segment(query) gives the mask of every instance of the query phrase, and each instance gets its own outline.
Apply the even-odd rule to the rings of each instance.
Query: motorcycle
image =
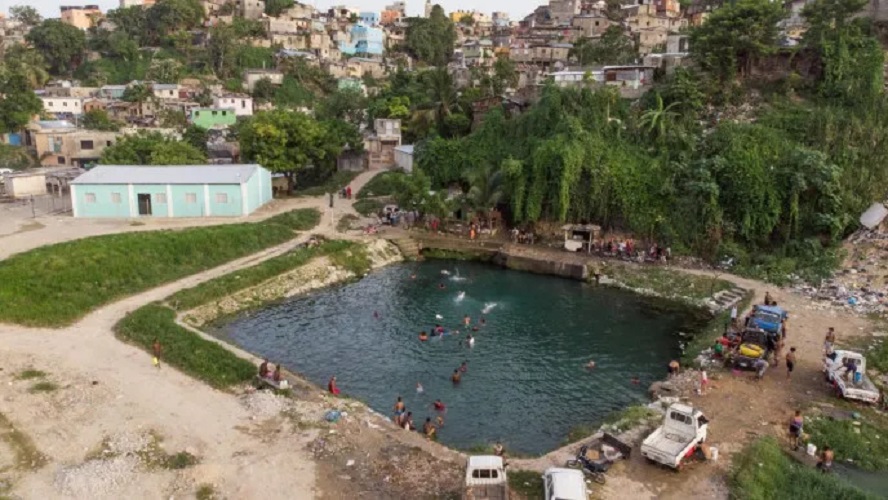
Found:
[[[606,480],[605,474],[609,469],[612,464],[612,462],[604,458],[597,460],[591,460],[586,457],[588,446],[582,446],[579,451],[575,459],[567,460],[566,466],[572,468],[580,468],[584,474],[597,483],[601,484],[605,484]]]

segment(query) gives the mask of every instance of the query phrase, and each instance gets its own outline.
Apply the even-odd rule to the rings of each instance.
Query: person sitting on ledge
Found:
[[[336,382],[336,377],[335,375],[330,378],[330,379],[328,383],[328,391],[333,395],[339,395],[341,390],[337,387]]]
[[[281,370],[281,366],[282,365],[278,364],[275,369],[273,375],[273,381],[277,382],[281,382],[282,378]]]
[[[431,440],[435,440],[436,434],[436,428],[432,423],[430,417],[427,417],[423,427],[423,431],[426,437]]]
[[[260,378],[268,378],[269,374],[269,370],[268,365],[269,363],[267,359],[264,359],[262,363],[260,364],[259,369],[259,374]]]

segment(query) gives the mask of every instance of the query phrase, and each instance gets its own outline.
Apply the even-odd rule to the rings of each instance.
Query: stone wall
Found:
[[[184,322],[198,328],[219,318],[279,300],[291,297],[358,277],[352,272],[332,264],[328,257],[318,257],[300,267],[270,279],[260,284],[234,293],[221,299],[188,311],[182,315]],[[402,255],[394,245],[382,239],[369,242],[364,247],[373,269],[403,260]]]
[[[588,265],[583,264],[571,263],[567,262],[512,255],[506,252],[500,252],[494,257],[493,261],[497,264],[507,268],[517,270],[539,274],[555,275],[566,278],[585,281],[589,275]]]

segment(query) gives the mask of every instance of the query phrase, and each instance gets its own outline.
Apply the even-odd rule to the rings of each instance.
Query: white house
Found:
[[[414,145],[402,145],[394,148],[394,161],[397,167],[403,170],[407,173],[412,173],[414,156]]]
[[[155,97],[166,100],[177,99],[179,98],[179,84],[152,84],[152,90]]]
[[[236,117],[245,116],[253,116],[253,98],[244,94],[227,94],[225,95],[214,97],[214,103],[213,107],[223,109],[234,109]]]
[[[83,98],[73,97],[41,97],[43,104],[44,110],[49,113],[69,113],[79,115],[83,113]]]

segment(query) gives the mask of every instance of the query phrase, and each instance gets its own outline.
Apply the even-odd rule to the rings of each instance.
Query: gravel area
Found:
[[[115,491],[119,490],[136,479],[136,475],[140,465],[138,458],[131,456],[121,456],[108,460],[92,460],[80,465],[60,469],[55,476],[54,484],[58,490],[64,494],[77,498],[104,498],[113,497]]]
[[[278,415],[289,406],[289,402],[286,397],[277,395],[269,391],[257,391],[252,393],[246,394],[240,398],[240,402],[245,408],[254,418],[265,419],[274,417]]]

